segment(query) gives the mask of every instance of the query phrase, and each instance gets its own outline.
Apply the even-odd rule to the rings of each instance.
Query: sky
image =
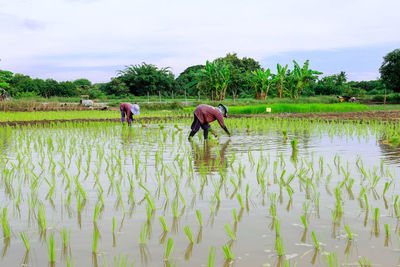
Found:
[[[87,78],[93,82],[107,82],[126,66],[146,63],[155,65],[160,68],[169,67],[177,77],[187,67],[211,61],[228,53],[236,53],[240,57],[250,57],[260,62],[261,66],[276,72],[276,63],[289,64],[289,68],[293,68],[292,60],[302,63],[309,58],[311,68],[329,75],[345,71],[349,80],[371,80],[379,77],[379,68],[386,54],[400,47],[400,0],[252,0],[204,0],[200,1],[186,0],[6,0],[0,0],[0,69],[8,70],[44,79],[51,78],[61,81]]]

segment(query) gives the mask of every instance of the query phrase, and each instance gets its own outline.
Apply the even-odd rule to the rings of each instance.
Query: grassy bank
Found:
[[[283,113],[305,113],[328,112],[341,112],[364,111],[369,110],[368,106],[360,104],[342,103],[338,103],[336,104],[267,104],[263,105],[243,106],[233,106],[229,107],[229,114],[268,114],[267,108],[270,108],[270,113],[276,114]],[[184,108],[184,112],[191,112],[195,109],[192,107],[190,108]]]
[[[94,99],[95,103],[103,103],[110,107],[118,107],[122,102],[138,103],[143,110],[162,110],[166,109],[171,110],[181,109],[185,107],[194,107],[202,103],[217,106],[220,102],[228,106],[244,106],[251,105],[274,104],[297,104],[301,103],[305,104],[316,103],[325,104],[336,103],[337,101],[336,97],[330,96],[306,97],[297,99],[279,98],[273,98],[265,100],[259,100],[252,98],[246,98],[233,100],[229,98],[221,102],[219,101],[211,101],[207,99],[189,98],[185,99],[184,97],[164,98],[159,99],[158,96],[143,97],[137,97],[136,96],[119,98],[113,97],[106,97],[99,99]],[[31,98],[25,97],[27,98],[14,99],[7,101],[0,101],[0,111],[48,111],[62,109],[79,110],[80,106],[73,105],[73,103],[79,103],[80,99],[79,97],[68,98],[64,97],[40,98],[41,97]],[[63,104],[68,102],[68,105]]]

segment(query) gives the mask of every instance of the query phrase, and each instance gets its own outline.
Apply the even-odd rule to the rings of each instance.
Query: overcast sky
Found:
[[[0,68],[41,78],[53,78],[60,81],[87,78],[94,82],[106,82],[125,66],[144,62],[170,68],[177,75],[188,67],[236,52],[239,57],[251,57],[260,62],[263,67],[269,67],[276,73],[276,63],[292,65],[293,58],[301,63],[310,58],[310,67],[323,72],[327,75],[345,71],[351,80],[369,80],[379,77],[379,70],[384,55],[400,46],[400,0],[394,0],[239,0],[205,0],[199,1],[181,0],[0,0]]]

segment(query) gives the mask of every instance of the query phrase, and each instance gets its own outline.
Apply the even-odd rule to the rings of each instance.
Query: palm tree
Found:
[[[317,77],[316,75],[320,75],[324,73],[320,72],[309,69],[309,59],[308,61],[307,59],[302,68],[299,65],[295,60],[293,60],[294,66],[294,74],[298,81],[296,87],[297,93],[296,98],[300,98],[299,97],[302,92],[305,85],[308,85],[310,79]]]

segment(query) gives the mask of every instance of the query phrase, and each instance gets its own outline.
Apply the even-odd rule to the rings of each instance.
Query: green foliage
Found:
[[[64,82],[58,82],[52,79],[46,79],[45,81],[41,79],[31,79],[29,76],[20,74],[15,74],[13,78],[10,81],[10,94],[15,97],[19,97],[23,96],[28,92],[47,98],[53,96],[67,96],[65,97],[77,96],[79,93],[77,85],[72,82],[68,81]]]
[[[104,89],[106,93],[110,95],[123,96],[127,96],[130,92],[130,90],[126,83],[122,81],[123,80],[117,78],[113,78],[110,83],[107,84]]]
[[[236,53],[231,54],[229,53],[224,57],[214,60],[221,63],[224,62],[228,66],[229,74],[229,82],[227,86],[227,94],[233,95],[231,96],[236,99],[238,95],[247,95],[252,96],[252,85],[250,79],[251,76],[250,73],[257,70],[261,68],[260,64],[252,58],[245,58],[239,59]]]
[[[150,64],[143,63],[140,65],[134,65],[126,66],[124,70],[120,70],[118,73],[119,75],[116,79],[125,84],[128,88],[130,93],[137,96],[150,94],[151,95],[156,95],[160,91],[164,95],[170,95],[175,86],[175,82],[173,73],[167,68],[162,68],[160,69],[154,65]]]
[[[72,82],[78,87],[84,89],[89,89],[92,85],[91,81],[87,80],[89,79],[81,78],[82,79],[78,79]]]
[[[4,70],[0,70],[0,89],[8,89],[9,85],[9,83],[11,80],[13,76],[13,73],[9,71]]]
[[[303,66],[304,67],[300,67],[298,63],[294,60],[293,59],[294,66],[294,70],[293,73],[295,78],[296,76],[297,83],[295,88],[296,92],[292,91],[291,92],[291,96],[293,99],[296,93],[296,98],[300,98],[299,97],[303,90],[304,86],[308,85],[310,80],[317,77],[317,75],[321,75],[323,73],[309,69],[309,59],[308,61],[307,59]]]
[[[176,91],[176,95],[184,95],[185,89],[186,89],[187,96],[196,96],[198,91],[196,87],[197,81],[197,72],[205,67],[204,65],[195,65],[187,68],[177,77],[175,81],[176,83],[176,90],[174,90],[174,94]]]
[[[220,62],[216,61],[211,62],[207,61],[204,69],[200,69],[197,75],[197,81],[198,79],[197,87],[200,92],[204,95],[208,96],[211,100],[221,101],[225,99],[226,93],[230,80],[230,72],[228,66],[224,61]]]
[[[272,77],[270,69],[268,69],[264,71],[261,68],[257,70],[252,72],[251,73],[251,80],[253,84],[253,87],[255,91],[256,99],[266,99],[268,96],[268,92],[272,83],[273,79],[269,79]]]
[[[388,89],[392,90],[396,92],[400,92],[400,49],[396,49],[389,53],[383,58],[384,60],[379,70],[381,75],[381,79]]]

